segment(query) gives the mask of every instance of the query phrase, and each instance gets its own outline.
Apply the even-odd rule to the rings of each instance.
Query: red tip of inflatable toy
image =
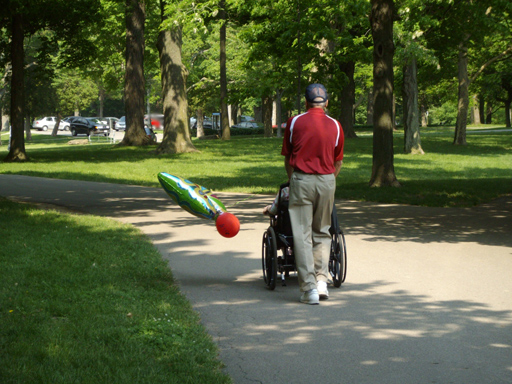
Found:
[[[216,220],[216,227],[219,233],[223,236],[229,238],[236,236],[238,233],[240,228],[240,224],[238,218],[233,214],[226,212],[224,212],[218,216]]]

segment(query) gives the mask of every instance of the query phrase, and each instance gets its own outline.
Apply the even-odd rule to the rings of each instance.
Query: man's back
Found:
[[[336,160],[341,160],[343,156],[343,132],[340,123],[334,119],[326,115],[322,108],[311,108],[306,113],[293,117],[288,121],[284,136],[282,154],[290,157],[290,164],[296,169],[306,173],[317,174],[328,174],[334,172],[334,164]]]

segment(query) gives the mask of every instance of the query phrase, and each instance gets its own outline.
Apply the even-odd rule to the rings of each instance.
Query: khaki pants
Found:
[[[336,187],[335,178],[333,174],[326,175],[306,174],[299,172],[294,172],[290,180],[290,189],[289,210],[293,234],[294,252],[298,274],[300,290],[304,292],[317,287],[317,281],[327,281],[329,277],[328,267],[331,239],[329,230],[331,223],[331,215],[333,207],[335,189]]]

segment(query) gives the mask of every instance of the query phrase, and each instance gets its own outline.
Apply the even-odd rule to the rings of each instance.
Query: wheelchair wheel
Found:
[[[342,231],[339,232],[332,235],[330,256],[329,263],[329,270],[335,287],[339,287],[345,281],[347,269],[347,257],[345,239]]]
[[[272,290],[275,289],[277,277],[277,245],[275,232],[273,228],[269,227],[263,236],[262,247],[262,265],[264,281],[268,288]]]

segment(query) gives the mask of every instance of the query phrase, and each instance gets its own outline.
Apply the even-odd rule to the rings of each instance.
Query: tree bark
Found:
[[[466,138],[467,119],[469,104],[469,82],[467,66],[468,66],[468,49],[465,41],[459,45],[458,66],[458,105],[457,118],[455,130],[455,134],[453,144],[456,145],[467,145]]]
[[[227,22],[226,9],[225,11],[226,4],[225,0],[220,0],[219,5],[219,16],[221,24],[220,31],[220,96],[221,118],[222,140],[230,140],[230,130],[228,118],[227,101],[227,81],[226,58],[226,26]]]
[[[196,112],[196,122],[197,134],[197,138],[199,138],[205,136],[203,123],[204,121],[204,117],[202,108],[198,108]]]
[[[481,124],[485,124],[485,101],[483,97],[480,97],[479,100],[479,105],[478,107],[480,119]]]
[[[426,106],[422,104],[421,105],[421,123],[421,127],[428,127],[428,111]]]
[[[393,160],[394,155],[393,144],[393,83],[394,79],[393,66],[393,57],[394,53],[393,34],[394,0],[371,0],[371,8],[370,21],[374,45],[373,54],[373,75],[374,79],[373,94],[374,115],[373,134],[373,158],[372,173],[369,185],[373,187],[392,186],[400,186],[395,174]]]
[[[355,65],[355,61],[349,61],[339,65],[340,70],[347,76],[348,82],[341,90],[340,99],[340,115],[338,119],[342,126],[344,132],[345,138],[357,138],[357,135],[354,129],[354,115],[355,93],[355,83],[354,79]]]
[[[161,31],[159,35],[157,45],[160,57],[164,120],[164,137],[157,149],[157,153],[178,153],[195,152],[197,150],[191,142],[188,119],[188,105],[186,91],[186,83],[187,71],[182,62],[182,55],[181,51],[182,43],[182,30],[178,27],[170,31]]]
[[[511,126],[511,114],[512,92],[512,82],[509,77],[508,79],[502,76],[502,88],[505,89],[505,90],[507,94],[507,98],[503,100],[505,109],[505,121],[506,127],[510,128]]]
[[[264,127],[264,137],[268,138],[273,136],[272,135],[272,97],[268,96],[266,96],[262,98],[263,119]]]
[[[507,128],[510,128],[511,126],[511,105],[512,99],[511,101],[510,97],[504,102],[505,108],[505,124]]]
[[[12,65],[11,86],[11,125],[10,148],[9,152],[4,160],[6,162],[21,162],[29,160],[25,150],[24,131],[24,36],[23,18],[21,14],[16,14],[12,16],[11,61]]]
[[[403,93],[404,133],[404,152],[411,154],[425,154],[421,146],[419,119],[418,92],[417,75],[417,66],[416,59],[412,59],[404,68]]]
[[[488,101],[487,103],[486,114],[485,112],[486,117],[485,118],[486,124],[492,124],[492,120],[493,108],[491,102]]]
[[[126,65],[124,95],[125,105],[126,127],[125,135],[120,145],[135,146],[146,145],[150,143],[145,133],[144,126],[144,112],[145,82],[143,65],[145,44],[144,39],[145,7],[144,0],[126,0],[125,20],[126,22]]]
[[[373,116],[374,112],[373,97],[373,89],[370,89],[368,92],[368,96],[367,113],[367,117],[366,124],[369,125],[373,125]]]
[[[282,138],[282,133],[283,131],[281,126],[283,118],[282,117],[282,94],[283,94],[282,90],[277,90],[276,93],[275,98],[276,116],[276,120],[277,130],[276,128],[277,136],[278,138]]]
[[[58,113],[56,117],[56,123],[54,127],[52,132],[52,136],[57,136],[59,127],[60,125],[61,119],[62,117],[60,113]]]

